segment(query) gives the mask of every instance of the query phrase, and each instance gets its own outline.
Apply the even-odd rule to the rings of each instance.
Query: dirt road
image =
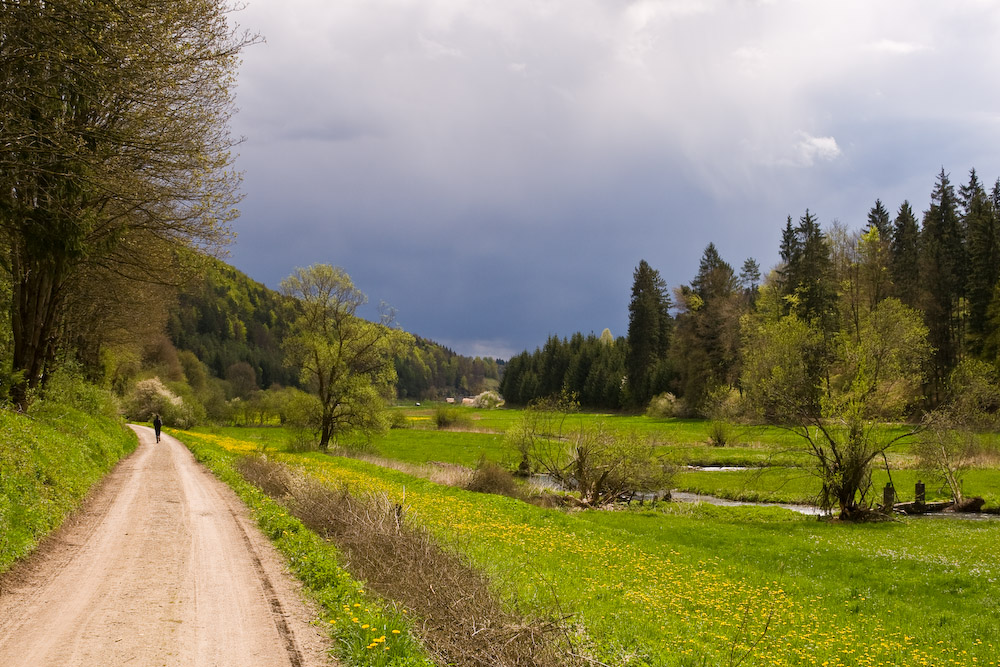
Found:
[[[312,616],[269,542],[257,530],[233,492],[199,466],[183,445],[167,435],[157,444],[150,428],[134,427],[141,441],[135,453],[119,465],[84,510],[40,550],[37,558],[5,580],[0,598],[0,666],[131,666],[175,665],[306,666],[330,664],[324,654],[326,638],[308,622]]]

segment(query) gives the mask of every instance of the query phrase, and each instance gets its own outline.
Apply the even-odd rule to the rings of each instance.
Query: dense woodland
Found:
[[[543,347],[511,358],[500,387],[509,403],[525,404],[562,391],[575,393],[582,405],[597,408],[645,408],[653,397],[669,391],[680,414],[709,415],[730,392],[742,390],[744,366],[754,327],[792,316],[807,325],[820,342],[815,352],[815,375],[819,383],[838,342],[861,333],[867,317],[889,298],[918,311],[926,328],[932,355],[923,372],[920,395],[912,397],[911,408],[934,406],[944,398],[948,376],[963,359],[979,359],[996,368],[1000,354],[1000,179],[989,189],[972,169],[965,184],[956,187],[944,169],[937,176],[928,207],[919,218],[906,200],[892,214],[880,200],[874,203],[864,224],[853,230],[836,221],[824,227],[809,209],[797,220],[786,218],[779,249],[780,263],[764,278],[755,259],[747,258],[738,271],[721,257],[712,242],[705,249],[693,280],[669,292],[659,273],[643,260],[636,269],[629,307],[629,329],[626,338],[575,334],[569,338],[550,337]]]

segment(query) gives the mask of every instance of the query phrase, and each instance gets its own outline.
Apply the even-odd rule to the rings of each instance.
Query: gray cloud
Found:
[[[689,281],[709,240],[735,266],[752,254],[766,267],[776,261],[777,237],[786,214],[800,215],[808,206],[822,218],[858,225],[877,196],[893,207],[907,197],[921,211],[942,163],[959,179],[973,165],[989,180],[999,175],[1000,93],[990,82],[1000,60],[1000,11],[987,2],[840,2],[717,0],[563,0],[475,3],[453,0],[257,0],[237,17],[244,26],[262,31],[268,41],[247,51],[240,77],[235,131],[246,136],[238,165],[245,173],[245,199],[232,261],[252,276],[273,285],[298,266],[320,261],[344,266],[373,302],[390,301],[407,329],[467,352],[501,354],[541,344],[549,333],[624,331],[631,270],[644,257],[673,285]]]

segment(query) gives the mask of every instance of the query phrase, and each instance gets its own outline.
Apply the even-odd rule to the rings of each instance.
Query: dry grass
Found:
[[[519,486],[510,472],[497,464],[486,460],[481,460],[474,473],[464,486],[467,490],[476,492],[497,494],[520,499],[525,499],[525,494]]]
[[[424,464],[414,464],[347,449],[335,449],[331,454],[365,462],[381,467],[395,470],[413,476],[426,479],[437,484],[456,487],[465,488],[472,478],[474,473],[470,468],[457,464],[438,462],[431,462]]]
[[[489,667],[553,667],[575,664],[570,651],[559,644],[561,627],[555,623],[528,620],[506,610],[491,591],[488,580],[457,554],[442,549],[423,531],[406,520],[404,508],[382,495],[359,500],[344,489],[333,489],[287,467],[262,457],[246,457],[237,462],[236,468],[249,481],[280,500],[308,527],[335,543],[344,554],[348,570],[378,594],[401,605],[420,620],[417,630],[433,659],[440,664]]]

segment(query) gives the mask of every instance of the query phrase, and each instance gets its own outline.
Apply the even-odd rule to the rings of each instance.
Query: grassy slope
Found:
[[[0,409],[0,572],[7,570],[14,561],[27,555],[42,537],[59,526],[67,515],[76,508],[90,489],[118,460],[132,451],[137,443],[136,437],[117,420],[91,416],[72,409],[50,406],[28,416]]]
[[[348,484],[353,490],[385,493],[409,506],[412,517],[467,554],[528,611],[560,610],[573,614],[580,627],[579,643],[610,665],[681,665],[726,664],[733,646],[739,656],[763,630],[770,612],[774,612],[764,638],[744,665],[951,665],[994,664],[1000,647],[1000,630],[993,621],[1000,596],[1000,578],[993,555],[1000,524],[947,521],[916,521],[878,525],[852,526],[817,522],[781,510],[679,506],[664,511],[563,513],[541,509],[509,499],[447,488],[357,461],[308,454],[283,456],[332,484]],[[226,438],[228,448],[250,451],[257,446]]]

